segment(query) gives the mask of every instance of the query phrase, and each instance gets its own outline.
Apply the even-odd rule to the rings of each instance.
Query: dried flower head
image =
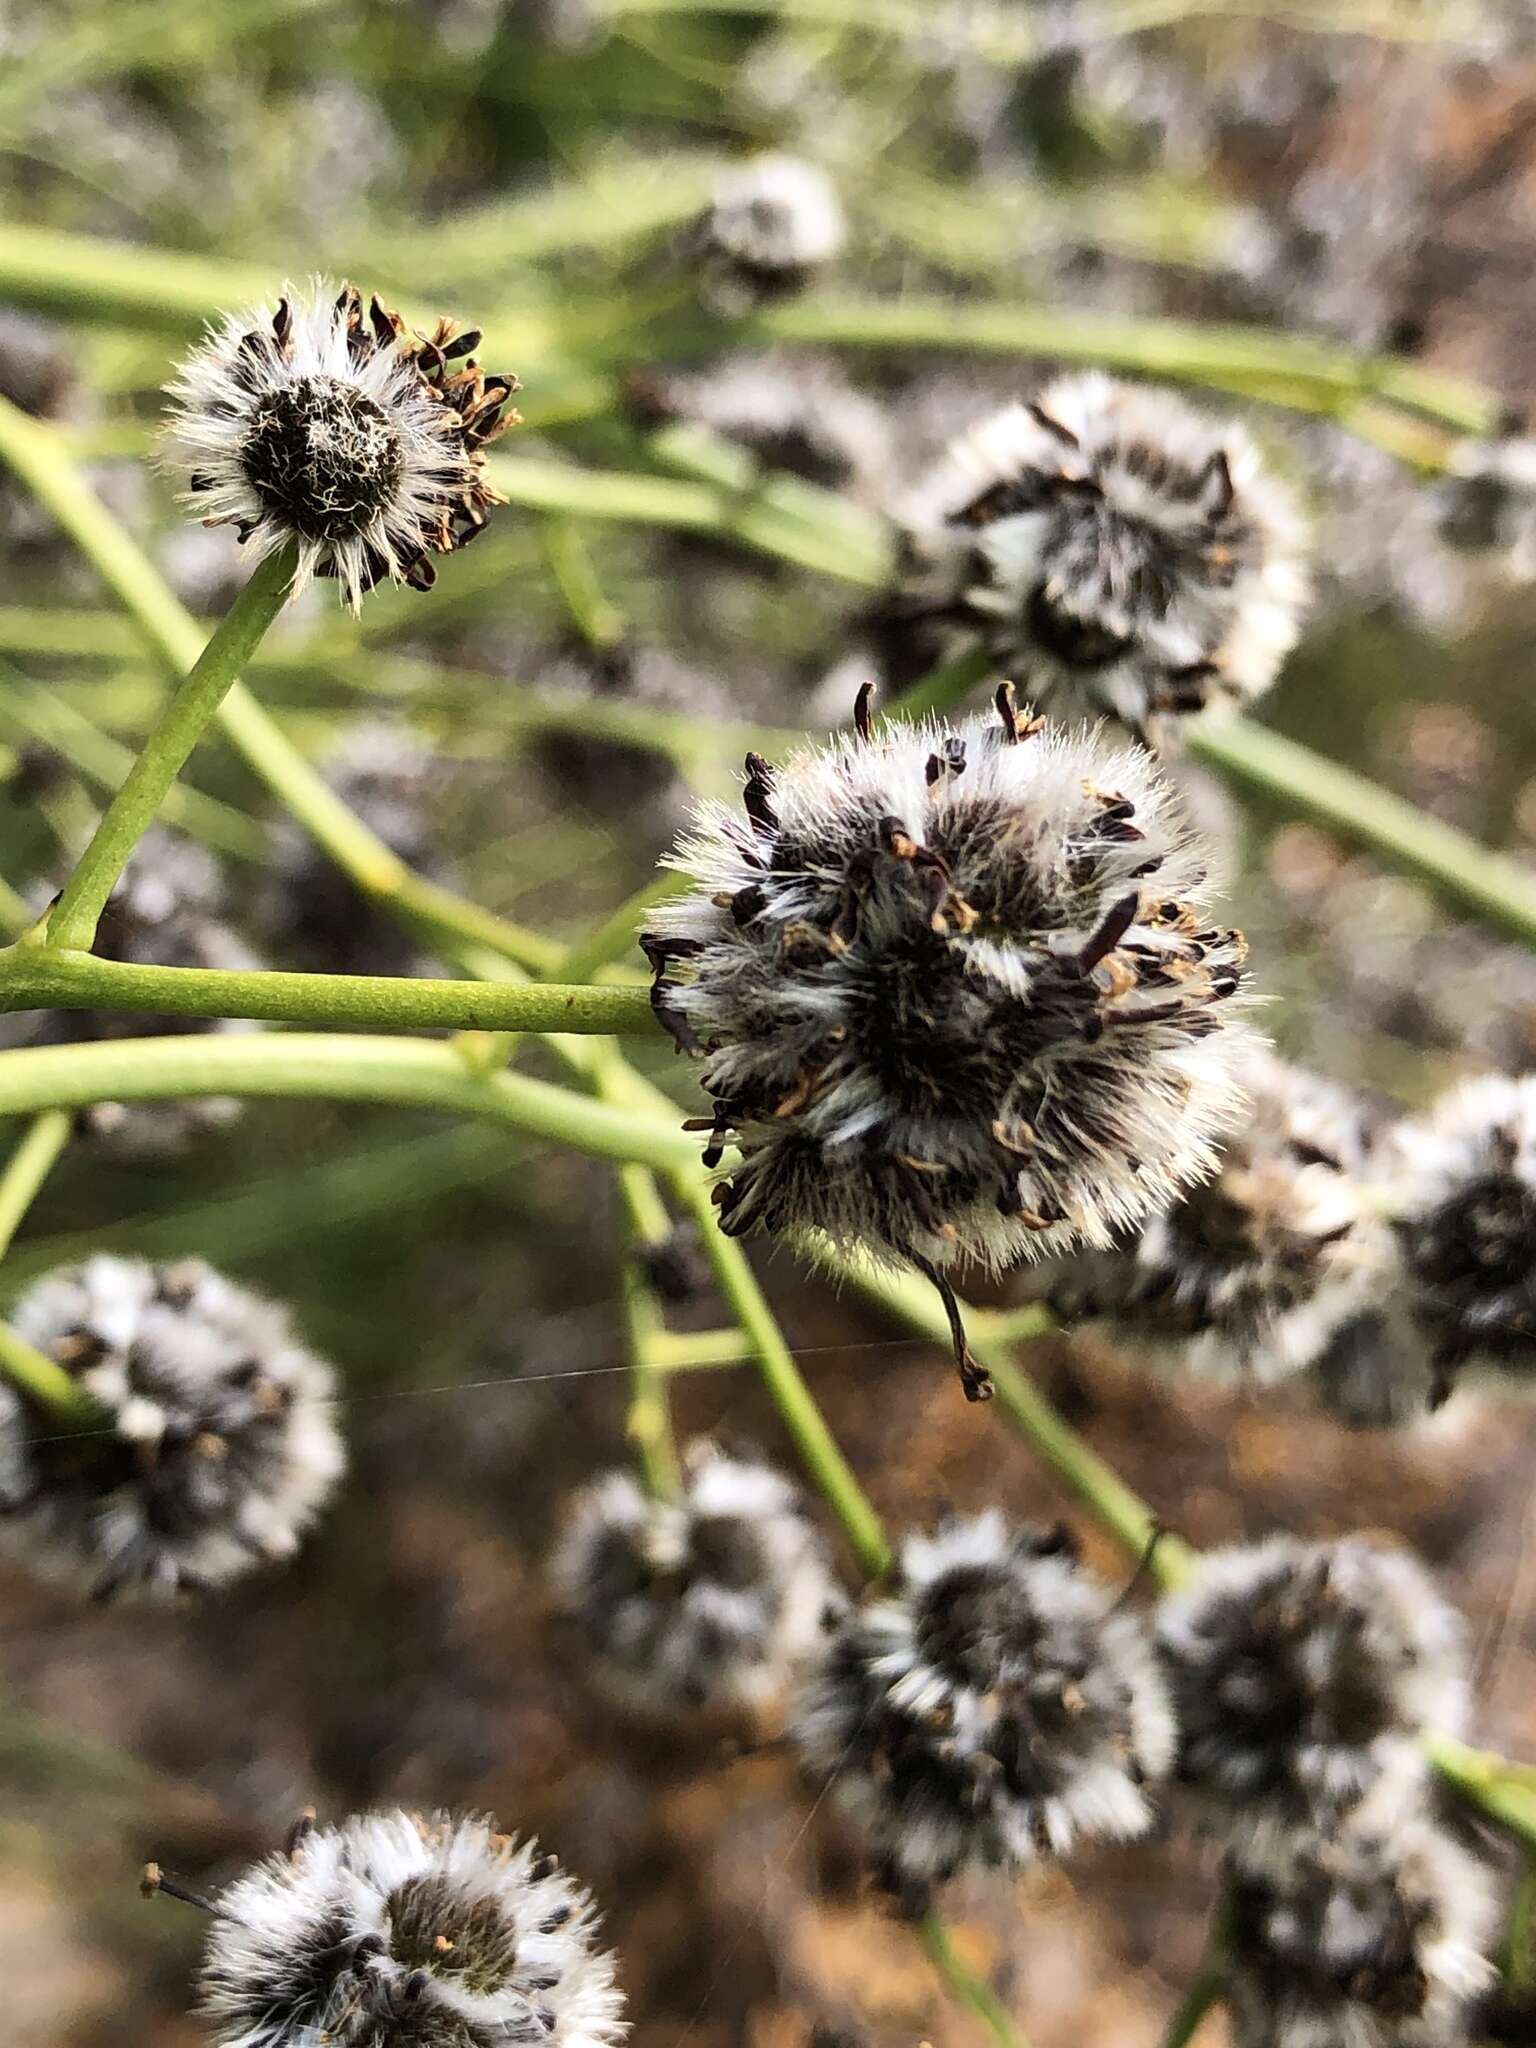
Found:
[[[219,862],[197,843],[153,825],[137,843],[100,921],[93,949],[105,958],[133,964],[232,970],[254,969],[264,964],[229,924],[229,890]],[[233,1098],[203,1097],[181,1101],[90,1105],[77,1119],[79,1130],[125,1156],[175,1152],[191,1140],[238,1117],[241,1105]],[[129,1013],[90,1009],[0,1014],[0,1049],[28,1044],[93,1042],[130,1037],[242,1031],[254,1028],[244,1021],[162,1017],[151,1020]]]
[[[794,1726],[800,1752],[862,1828],[891,1886],[916,1906],[929,1886],[970,1862],[1015,1868],[1042,1856],[1064,1854],[1079,1836],[1130,1839],[1147,1831],[1154,1816],[1144,1786],[1167,1775],[1176,1741],[1169,1699],[1143,1625],[1076,1564],[1064,1533],[1011,1527],[999,1512],[990,1511],[904,1542],[896,1584],[846,1620],[803,1695]]]
[[[326,972],[389,975],[433,972],[434,964],[396,917],[359,887],[296,822],[285,816],[273,830],[273,860],[257,893],[255,908],[266,940],[280,965]],[[436,772],[431,751],[409,728],[380,721],[356,725],[344,734],[324,765],[325,780],[347,806],[405,865],[432,882],[451,887],[455,870],[436,839],[428,806]]]
[[[1156,1362],[1216,1379],[1277,1380],[1315,1364],[1335,1334],[1379,1298],[1383,1280],[1395,1271],[1391,1234],[1368,1214],[1361,1177],[1366,1145],[1360,1106],[1346,1094],[1254,1047],[1241,1071],[1252,1104],[1244,1126],[1225,1144],[1219,1171],[1109,1251],[1084,1253],[1048,1273],[1047,1295],[1060,1314],[1106,1318],[1117,1336]]]
[[[518,379],[486,373],[472,356],[480,335],[441,320],[429,336],[410,334],[400,316],[348,284],[337,294],[317,279],[306,296],[289,292],[276,305],[226,319],[185,362],[174,384],[164,455],[208,525],[232,524],[260,558],[291,542],[298,548],[297,591],[316,573],[336,577],[351,608],[384,577],[424,590],[436,579],[429,552],[448,553],[475,536],[497,499],[484,478],[484,447],[516,417],[505,410]]]
[[[990,649],[1039,707],[1055,717],[1113,716],[1140,732],[1159,714],[1183,715],[1250,700],[1266,689],[1296,639],[1307,595],[1302,519],[1289,488],[1265,470],[1256,447],[1238,425],[1208,419],[1165,391],[1120,385],[1094,372],[1059,380],[1031,403],[1016,403],[962,433],[906,509],[910,604],[979,626]]]
[[[744,818],[707,803],[673,863],[695,879],[692,893],[655,911],[643,943],[657,971],[655,1006],[684,1047],[704,1054],[703,1083],[714,1100],[714,1156],[729,1136],[741,1157],[715,1194],[728,1233],[761,1229],[907,1261],[930,1273],[965,1255],[995,1266],[1088,1243],[1105,1246],[1207,1171],[1242,1101],[1233,1066],[1245,1034],[1225,1021],[1242,976],[1242,936],[1209,923],[1202,852],[1144,749],[1019,717],[1005,685],[997,719],[872,730],[862,692],[857,733],[797,752],[778,770],[749,755]]]
[[[835,188],[825,172],[802,158],[771,152],[732,167],[719,177],[701,229],[707,280],[724,307],[732,309],[797,291],[842,251],[847,226]]]
[[[1333,1832],[1299,1831],[1275,1866],[1256,1873],[1238,1866],[1229,1870],[1229,2006],[1237,2048],[1453,2048],[1467,2039],[1468,2003],[1494,1980],[1485,1952],[1495,1930],[1495,1896],[1488,1869],[1425,1813],[1384,1826],[1358,1819]]]
[[[218,1895],[201,1971],[201,2006],[220,2048],[293,2048],[312,2043],[346,2048],[611,2048],[624,2034],[612,1957],[595,1947],[597,1920],[589,1895],[530,1841],[518,1844],[481,1817],[418,1816],[395,1809],[296,1834],[292,1847],[257,1864]]]
[[[346,1460],[334,1413],[332,1370],[298,1344],[284,1308],[243,1290],[197,1260],[158,1265],[101,1255],[41,1279],[18,1303],[11,1318],[20,1337],[65,1368],[105,1411],[101,1429],[66,1436],[11,1388],[0,1388],[0,1545],[50,1573],[83,1584],[96,1598],[164,1597],[220,1586],[292,1553],[330,1496]]]
[[[1200,1794],[1210,1814],[1250,1858],[1282,1851],[1299,1824],[1325,1828],[1385,1784],[1416,1796],[1425,1772],[1418,1737],[1430,1725],[1455,1732],[1466,1714],[1467,1680],[1463,1625],[1416,1560],[1357,1537],[1315,1544],[1281,1536],[1207,1553],[1187,1585],[1164,1601],[1158,1619],[1159,1646],[1172,1687],[1180,1732],[1179,1777]]]
[[[1430,1337],[1446,1380],[1467,1364],[1492,1368],[1528,1384],[1536,1367],[1536,1077],[1515,1078],[1485,1076],[1453,1090],[1423,1120],[1404,1120],[1392,1134],[1389,1187],[1416,1314]]]
[[[674,1502],[648,1498],[629,1473],[612,1472],[579,1494],[553,1567],[561,1604],[594,1659],[597,1675],[612,1694],[631,1709],[665,1712],[679,1707],[761,1710],[779,1698],[818,1647],[839,1604],[823,1547],[799,1490],[758,1460],[727,1455],[708,1441],[689,1447],[682,1498]]]

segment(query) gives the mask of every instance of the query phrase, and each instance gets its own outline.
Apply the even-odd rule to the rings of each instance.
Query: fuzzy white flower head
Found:
[[[1170,392],[1118,384],[1093,372],[1059,380],[1033,402],[1013,404],[960,435],[906,509],[910,605],[978,626],[1001,666],[1051,716],[1111,715],[1140,733],[1160,714],[1182,715],[1251,700],[1267,688],[1296,640],[1308,594],[1303,521],[1290,489],[1266,471],[1256,446],[1239,426],[1203,416]]]
[[[81,1584],[97,1598],[162,1597],[221,1586],[293,1552],[331,1494],[346,1461],[334,1414],[332,1371],[297,1343],[285,1309],[239,1288],[197,1260],[159,1266],[101,1255],[43,1278],[17,1303],[12,1320],[19,1336],[67,1369],[105,1412],[105,1427],[76,1436],[62,1435],[12,1388],[0,1389],[0,1548],[53,1575]]]
[[[472,358],[478,335],[442,321],[430,336],[415,336],[375,298],[366,307],[355,286],[335,289],[316,279],[305,295],[289,291],[276,305],[229,317],[186,359],[173,385],[163,457],[208,525],[233,524],[259,559],[292,542],[297,548],[296,592],[316,574],[335,576],[354,611],[365,592],[384,577],[425,589],[436,579],[428,551],[448,553],[478,533],[497,498],[484,481],[482,448],[513,418],[503,411],[518,380],[486,374]]]
[[[708,803],[672,863],[694,878],[692,893],[655,911],[643,943],[657,970],[656,1010],[688,1049],[704,1053],[703,1083],[715,1102],[716,1144],[730,1136],[741,1157],[716,1197],[728,1233],[764,1229],[938,1269],[965,1255],[992,1265],[1114,1239],[1214,1167],[1217,1141],[1242,1108],[1236,1061],[1247,1034],[1227,1021],[1242,975],[1242,937],[1209,922],[1203,851],[1144,749],[1018,717],[1005,687],[996,719],[871,730],[862,700],[859,732],[797,751],[778,771],[749,756],[744,818]]]
[[[1178,1776],[1199,1795],[1214,1824],[1252,1861],[1283,1858],[1299,1824],[1325,1828],[1370,1796],[1393,1810],[1420,1797],[1426,1773],[1419,1737],[1429,1726],[1455,1733],[1464,1722],[1468,1699],[1465,1629],[1421,1566],[1406,1554],[1354,1537],[1316,1544],[1279,1536],[1206,1554],[1185,1586],[1162,1602],[1157,1639],[1173,1692],[1180,1733]]]
[[[1490,1871],[1425,1811],[1383,1824],[1365,1814],[1332,1831],[1298,1830],[1281,1860],[1261,1871],[1246,1870],[1239,1859],[1228,1869],[1229,2005],[1237,2048],[1455,2048],[1467,2039],[1468,2003],[1495,1981],[1487,1950],[1495,1935],[1497,1898]]]
[[[799,1752],[864,1831],[889,1886],[917,1907],[928,1888],[970,1862],[1012,1868],[1066,1853],[1079,1837],[1125,1840],[1145,1833],[1155,1817],[1144,1787],[1167,1775],[1176,1737],[1167,1692],[1143,1624],[1076,1564],[1061,1533],[1019,1529],[990,1511],[904,1542],[896,1585],[846,1620],[804,1693],[793,1726]]]
[[[1251,1100],[1250,1115],[1223,1148],[1219,1171],[1110,1252],[1083,1254],[1047,1274],[1046,1294],[1061,1315],[1104,1318],[1117,1337],[1153,1363],[1219,1380],[1275,1381],[1315,1365],[1338,1333],[1373,1306],[1397,1270],[1392,1234],[1371,1216],[1363,1179],[1366,1146],[1361,1109],[1346,1093],[1253,1047],[1241,1072]]]
[[[302,1834],[291,1851],[266,1858],[219,1894],[200,1976],[202,2009],[221,2048],[482,2048],[612,2048],[624,2031],[612,1957],[595,1946],[597,1922],[590,1897],[531,1842],[518,1844],[482,1818],[421,1817],[399,1810],[366,1815]]]
[[[678,1502],[649,1499],[629,1473],[613,1472],[579,1494],[552,1570],[561,1605],[594,1656],[596,1673],[613,1697],[633,1710],[664,1713],[681,1708],[767,1709],[779,1700],[820,1645],[840,1605],[824,1550],[799,1490],[762,1462],[727,1455],[705,1440],[689,1446],[684,1493]]]
[[[702,228],[706,255],[723,293],[746,301],[796,290],[840,253],[846,237],[846,221],[835,188],[825,172],[803,159],[783,153],[759,155],[720,174]]]
[[[1387,1158],[1388,1187],[1417,1317],[1431,1338],[1447,1381],[1465,1366],[1497,1369],[1502,1384],[1536,1385],[1536,1075],[1515,1079],[1494,1075],[1467,1082],[1442,1099],[1424,1119],[1405,1120],[1393,1131]]]

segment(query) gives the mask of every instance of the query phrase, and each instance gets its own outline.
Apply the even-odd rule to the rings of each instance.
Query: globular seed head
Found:
[[[913,606],[967,619],[1039,708],[1054,717],[1110,716],[1143,733],[1158,720],[1177,721],[1213,706],[1246,703],[1266,689],[1297,637],[1308,594],[1303,523],[1291,491],[1268,471],[1242,428],[1208,418],[1174,395],[1088,374],[1061,379],[1031,402],[1014,404],[961,434],[906,507],[907,595]]]
[[[497,498],[484,477],[484,448],[517,416],[507,408],[518,379],[486,372],[472,354],[480,336],[443,320],[427,335],[411,334],[400,317],[348,284],[339,291],[317,280],[306,293],[286,292],[277,305],[227,319],[187,360],[174,383],[163,457],[208,525],[233,524],[259,557],[292,543],[297,553],[296,590],[317,573],[339,579],[347,602],[356,609],[364,592],[384,578],[425,589],[435,578],[429,555],[452,552],[479,532]]]
[[[12,1319],[18,1335],[68,1371],[103,1410],[102,1428],[66,1435],[13,1388],[0,1389],[0,1545],[48,1574],[81,1585],[98,1599],[159,1598],[215,1588],[292,1554],[330,1496],[346,1462],[334,1412],[332,1370],[298,1344],[285,1310],[232,1284],[197,1259],[158,1265],[103,1255],[40,1280],[17,1304]]]
[[[705,1439],[688,1447],[682,1494],[676,1501],[650,1498],[628,1473],[612,1472],[577,1495],[552,1569],[556,1592],[604,1690],[631,1710],[676,1714],[677,1710],[764,1709],[779,1701],[817,1649],[840,1602],[823,1546],[799,1490],[757,1459],[729,1455]]]
[[[1106,1245],[1212,1168],[1216,1142],[1240,1112],[1238,995],[1245,957],[1241,936],[1215,922],[1206,901],[1204,854],[1144,750],[1023,718],[1005,692],[998,718],[857,732],[796,753],[780,768],[749,759],[743,819],[708,803],[673,861],[694,882],[690,894],[655,911],[642,941],[657,970],[655,1006],[683,1045],[701,1054],[720,1149],[731,1142],[740,1156],[716,1192],[724,1228],[737,1235],[755,1228],[941,1267],[966,1254],[996,1266],[1085,1243]]]
[[[498,2048],[610,2048],[623,2033],[612,1958],[595,1947],[596,1921],[589,1896],[530,1842],[519,1844],[481,1817],[422,1816],[394,1809],[309,1831],[293,1850],[261,1861],[219,1895],[200,1975],[201,2006],[221,2048],[290,2048],[313,2039],[346,2048]]]
[[[1218,1171],[1107,1252],[1087,1252],[1047,1270],[1044,1292],[1063,1317],[1100,1319],[1135,1354],[1167,1368],[1215,1379],[1272,1382],[1317,1363],[1337,1333],[1376,1304],[1397,1273],[1392,1235],[1372,1214],[1365,1181],[1367,1141],[1363,1111],[1346,1093],[1254,1047],[1240,1071],[1251,1104],[1243,1124],[1222,1146]]]
[[[803,159],[779,152],[754,157],[721,173],[700,229],[706,283],[723,310],[741,310],[758,301],[796,291],[840,253],[846,236],[846,223],[836,190],[825,172]]]
[[[1536,1373],[1536,1079],[1486,1076],[1450,1092],[1426,1117],[1402,1121],[1393,1131],[1384,1156],[1388,1197],[1401,1243],[1412,1308],[1448,1378],[1470,1366],[1494,1370],[1504,1386],[1530,1386]]]
[[[1176,1739],[1167,1692],[1141,1623],[1077,1565],[1060,1532],[1012,1527],[994,1510],[904,1542],[897,1580],[844,1621],[801,1697],[793,1730],[802,1759],[858,1824],[887,1882],[916,1906],[930,1887],[970,1863],[1013,1868],[1069,1850],[1078,1837],[1129,1839],[1147,1831],[1154,1819],[1146,1788],[1167,1774]]]
[[[1466,2040],[1470,2004],[1495,1978],[1486,1954],[1495,1932],[1496,1899],[1490,1873],[1426,1808],[1384,1824],[1364,1815],[1333,1831],[1298,1829],[1274,1863],[1255,1871],[1233,1858],[1228,1871],[1228,2001],[1237,2048],[1323,2048],[1323,2044],[1348,2043],[1350,2048],[1453,2048]]]
[[[1456,1732],[1465,1717],[1468,1688],[1464,1626],[1414,1559],[1357,1537],[1310,1544],[1284,1536],[1207,1553],[1186,1585],[1165,1599],[1158,1613],[1158,1645],[1173,1694],[1179,1729],[1178,1777],[1199,1795],[1212,1823],[1250,1859],[1283,1852],[1291,1830],[1304,1822],[1323,1829],[1366,1799],[1418,1798],[1426,1772],[1418,1737],[1429,1726]]]

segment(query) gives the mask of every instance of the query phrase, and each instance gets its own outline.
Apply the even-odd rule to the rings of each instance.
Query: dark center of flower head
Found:
[[[497,1899],[469,1894],[444,1875],[433,1873],[407,1879],[389,1895],[390,1951],[395,1960],[410,1970],[422,1970],[437,1978],[451,1978],[473,1996],[487,1997],[505,1988],[516,1974],[518,1956],[516,1932],[511,1920]]]
[[[994,1564],[951,1568],[928,1587],[914,1617],[920,1655],[960,1683],[984,1688],[995,1682],[1005,1666],[1029,1655],[1039,1638],[1040,1619],[1033,1601],[1013,1573]]]
[[[264,396],[255,407],[240,457],[248,482],[266,507],[306,540],[338,543],[362,535],[391,500],[403,470],[398,430],[377,403],[351,385],[329,376],[302,377]]]

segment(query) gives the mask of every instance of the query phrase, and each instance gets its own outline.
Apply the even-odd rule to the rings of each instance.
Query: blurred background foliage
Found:
[[[1536,38],[1523,0],[1276,0],[734,0],[0,0],[0,392],[52,420],[197,613],[222,609],[240,570],[232,537],[189,528],[146,462],[167,367],[206,314],[318,271],[485,326],[487,362],[523,376],[526,424],[503,445],[511,506],[429,598],[379,592],[354,626],[324,590],[282,622],[252,679],[285,726],[419,863],[536,929],[573,939],[643,883],[695,790],[724,787],[745,746],[842,719],[873,658],[869,609],[889,555],[882,515],[956,426],[1068,359],[1179,376],[1240,407],[1312,498],[1320,528],[1320,604],[1263,718],[1528,863],[1536,856],[1536,603],[1508,562],[1455,554],[1440,535],[1435,478],[1469,434],[1536,401],[1528,299],[1536,241]],[[149,1156],[102,1137],[72,1147],[0,1272],[0,1296],[88,1247],[199,1254],[283,1298],[345,1376],[356,1470],[339,1509],[296,1567],[200,1614],[99,1615],[0,1574],[0,1957],[15,2048],[196,2042],[185,1990],[197,1929],[133,1894],[145,1854],[212,1881],[309,1802],[466,1802],[546,1834],[608,1908],[643,2048],[970,2041],[912,1941],[859,1888],[854,1860],[779,1759],[617,1726],[588,1698],[547,1614],[540,1569],[564,1492],[623,1443],[610,1187],[592,1164],[399,1111],[269,1104]],[[1053,1339],[1033,1362],[1074,1421],[1191,1537],[1388,1524],[1420,1542],[1479,1623],[1487,1738],[1536,1755],[1528,1478],[1536,1424],[1462,1397],[1455,1424],[1413,1443],[1353,1437],[1266,1400],[1160,1390],[1092,1348]],[[1277,802],[1246,805],[1190,766],[1191,796],[1220,835],[1276,1040],[1337,1078],[1414,1102],[1460,1071],[1533,1064],[1536,964]],[[161,678],[45,517],[0,476],[0,875],[25,902],[45,897],[155,711]],[[1067,1872],[964,1894],[961,1939],[1038,2043],[1152,2043],[1197,1964],[1210,1875],[1188,1844],[1095,1854]],[[960,1410],[945,1366],[778,1257],[764,1272],[820,1398],[882,1510],[905,1525],[946,1499],[1050,1515],[1061,1506],[1019,1446]],[[700,296],[694,227],[722,165],[769,146],[805,154],[833,175],[850,221],[846,254],[804,297],[726,316]],[[194,759],[179,819],[219,853],[233,921],[271,964],[306,965],[292,903],[306,853],[229,751],[210,742]],[[717,366],[745,360],[759,390],[835,393],[832,448],[785,431],[766,452],[811,474],[775,482],[731,441]],[[680,1387],[680,1421],[782,1446],[754,1385],[717,1371]],[[1371,396],[1389,362],[1433,400],[1388,413]],[[679,1310],[680,1328],[718,1320],[707,1293]]]

